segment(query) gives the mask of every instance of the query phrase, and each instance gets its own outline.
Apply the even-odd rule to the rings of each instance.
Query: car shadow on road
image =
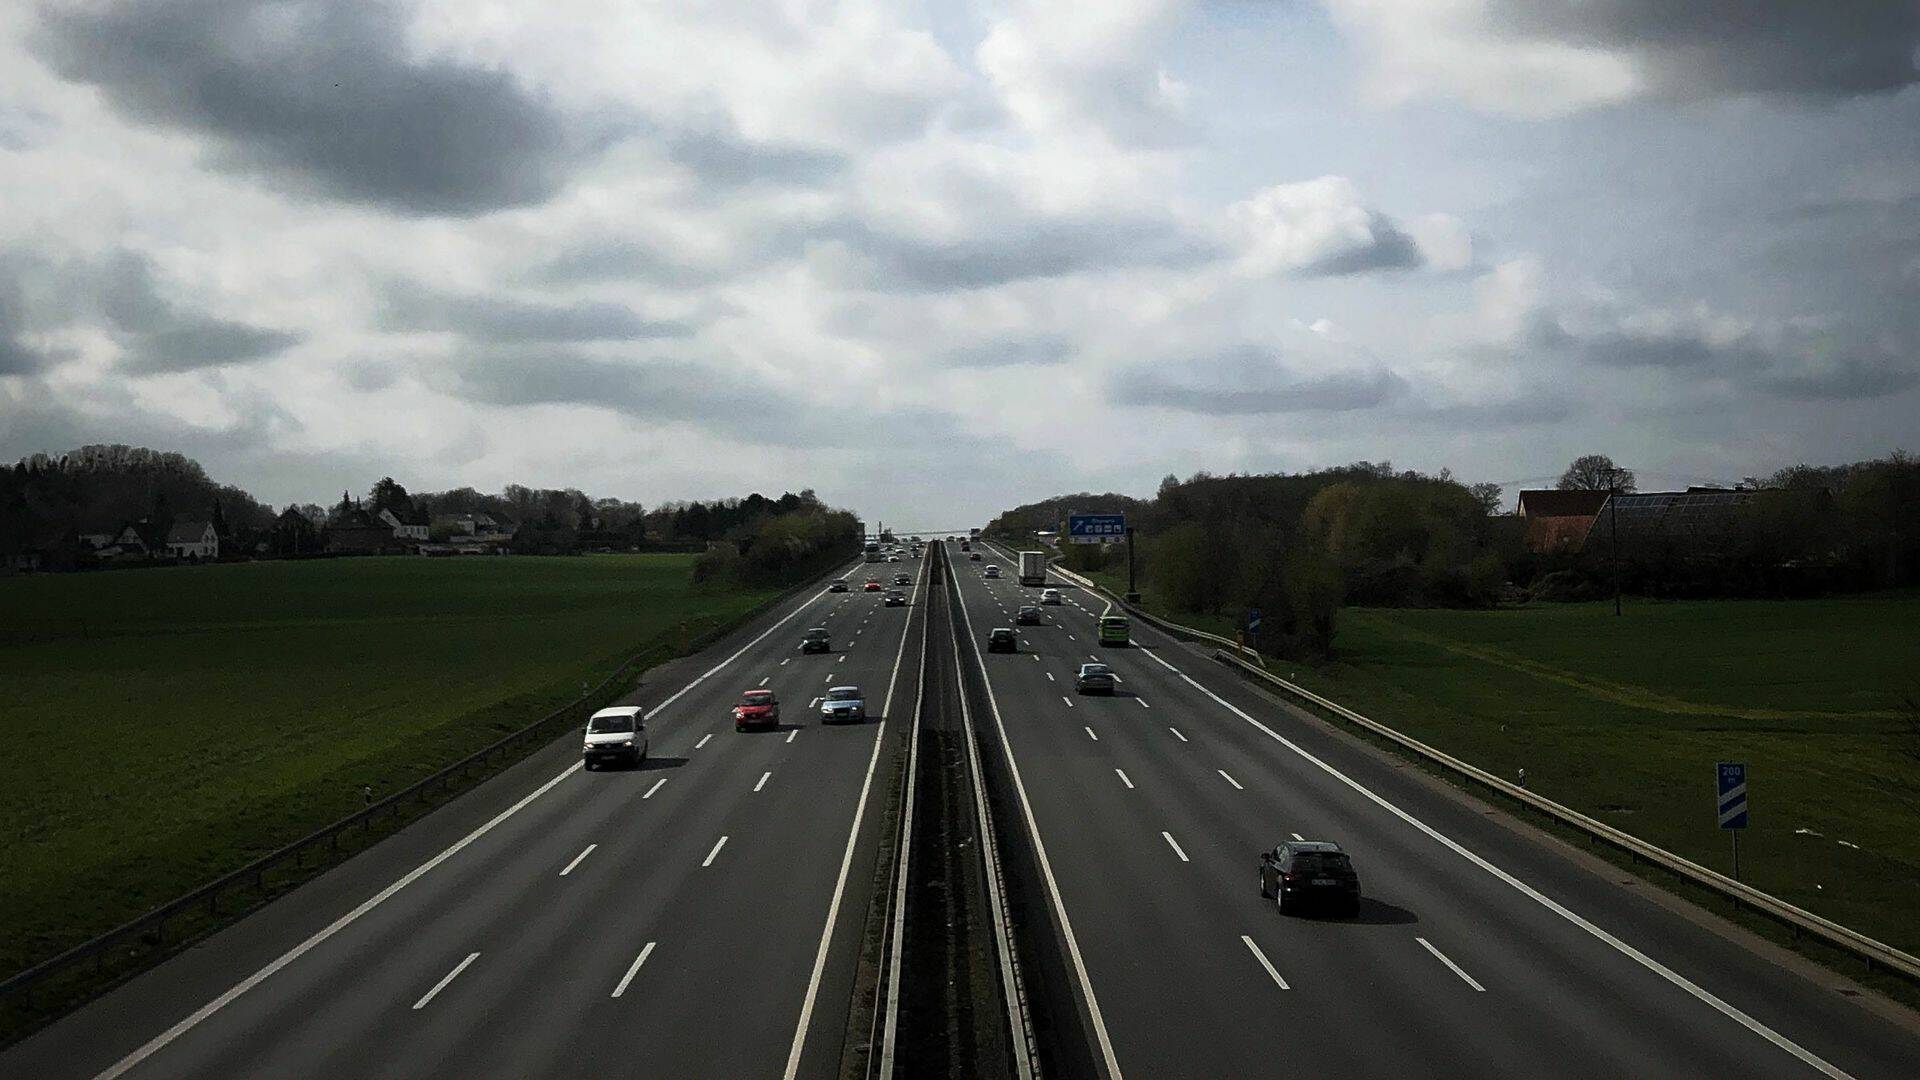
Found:
[[[1368,897],[1362,897],[1357,915],[1341,921],[1363,925],[1405,925],[1419,923],[1419,918],[1412,912],[1393,904]]]
[[[657,771],[678,768],[688,763],[689,759],[685,757],[668,757],[649,754],[647,758],[633,767],[633,771]]]

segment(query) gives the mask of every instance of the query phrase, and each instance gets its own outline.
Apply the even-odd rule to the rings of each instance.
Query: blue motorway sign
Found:
[[[1261,627],[1261,614],[1258,609],[1249,609],[1246,621],[1246,628],[1249,633],[1258,633]]]
[[[1126,531],[1125,514],[1069,514],[1067,536],[1070,543],[1096,543],[1123,539]]]
[[[1716,764],[1718,800],[1718,819],[1721,829],[1745,829],[1748,820],[1746,767],[1744,763],[1723,761]]]

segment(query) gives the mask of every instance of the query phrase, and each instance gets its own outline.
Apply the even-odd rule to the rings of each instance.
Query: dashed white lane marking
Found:
[[[1470,986],[1475,992],[1485,992],[1485,988],[1470,976],[1454,962],[1423,937],[1416,937],[1417,942]]]
[[[839,657],[837,662],[842,663],[846,661],[847,657],[844,653]],[[853,646],[849,645],[848,647],[849,649]]]
[[[1098,737],[1090,727],[1084,726],[1082,727],[1093,741],[1099,741]]]
[[[1047,672],[1046,674],[1049,681],[1057,681],[1053,673]]]
[[[667,778],[663,777],[655,781],[642,796],[643,799],[649,799],[667,782]]]
[[[1030,654],[1032,659],[1036,662],[1040,662],[1040,657],[1036,654]]]
[[[1165,830],[1161,834],[1182,862],[1190,862],[1190,859],[1174,838]]]
[[[1062,695],[1063,702],[1070,708],[1075,707],[1071,698],[1064,695]]]
[[[558,876],[565,877],[596,848],[597,844],[590,843],[563,868]]]
[[[1298,832],[1289,833],[1294,840],[1304,842],[1305,838]]]
[[[1248,936],[1242,934],[1241,938],[1260,964],[1281,990],[1287,990],[1291,989],[1255,942]]]
[[[613,999],[621,997],[643,964],[654,949],[657,942],[649,941],[645,945],[610,995]]]
[[[1184,743],[1190,741],[1177,728],[1169,726],[1168,730]]]
[[[712,733],[708,733],[699,740],[695,745],[694,749],[698,749],[703,748],[712,737]]]
[[[437,982],[430,990],[412,1005],[412,1010],[421,1010],[456,977],[468,967],[481,954],[477,951],[470,954]]]
[[[723,847],[727,842],[729,838],[727,835],[722,835],[715,844],[701,864],[702,868],[710,867]]]
[[[1136,787],[1124,771],[1115,767],[1115,772],[1128,789],[1133,789]]]
[[[1216,770],[1225,780],[1237,790],[1244,790],[1241,784],[1230,775],[1223,770]]]
[[[760,681],[759,686],[763,687],[767,685],[770,680],[770,675],[769,677],[765,677]]]
[[[771,775],[770,771],[765,771],[754,786],[753,791],[757,793],[762,789]]]
[[[790,731],[785,742],[789,744],[793,741],[799,732],[799,728],[793,729],[795,730]]]
[[[1134,700],[1143,708],[1152,708],[1145,699],[1136,697]]]
[[[811,699],[808,708],[811,709],[817,707],[821,699],[820,697],[816,696]]]

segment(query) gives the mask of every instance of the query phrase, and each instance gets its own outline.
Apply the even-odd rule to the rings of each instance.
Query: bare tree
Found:
[[[1560,490],[1613,491],[1628,493],[1635,491],[1635,477],[1632,470],[1617,468],[1611,458],[1603,454],[1587,454],[1575,459],[1559,479],[1557,486]]]

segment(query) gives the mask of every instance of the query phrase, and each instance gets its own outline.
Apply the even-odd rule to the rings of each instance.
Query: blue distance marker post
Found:
[[[1729,830],[1732,841],[1733,876],[1736,881],[1740,879],[1738,845],[1739,831],[1747,827],[1748,817],[1746,765],[1740,762],[1721,761],[1716,764],[1718,821],[1721,828]]]

